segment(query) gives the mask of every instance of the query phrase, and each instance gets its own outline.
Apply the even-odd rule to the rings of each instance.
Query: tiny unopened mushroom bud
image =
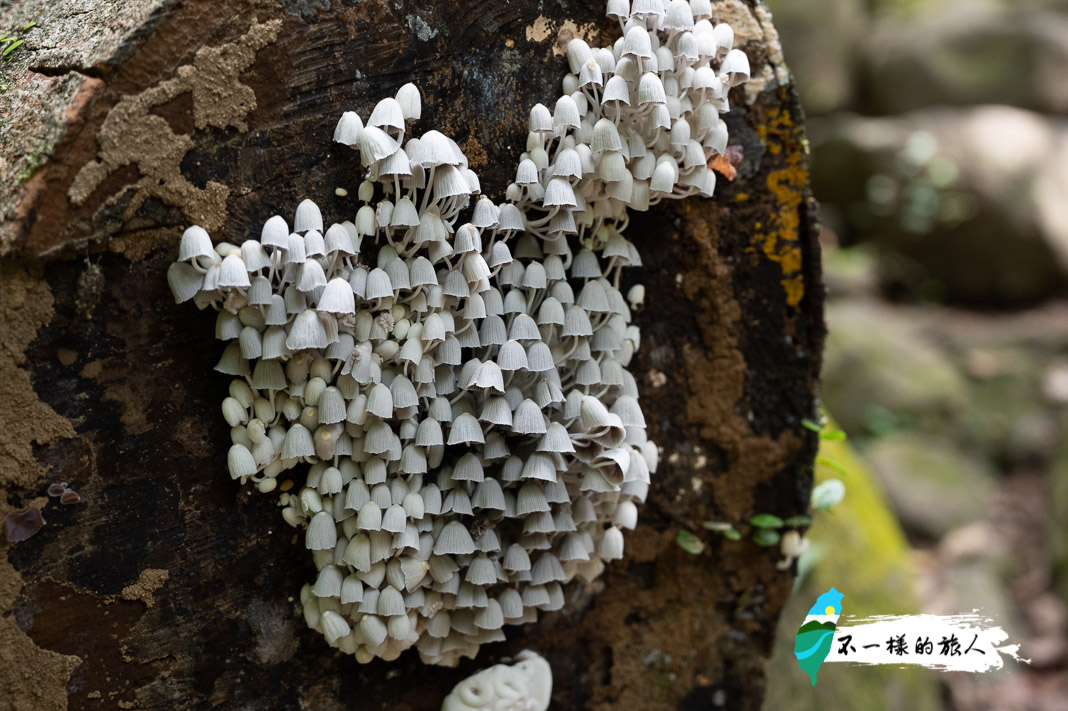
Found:
[[[809,547],[809,543],[808,539],[803,538],[799,532],[794,530],[790,530],[783,534],[781,541],[780,548],[783,555],[789,558],[795,558],[799,557],[805,553]]]
[[[641,284],[636,284],[631,287],[627,294],[627,299],[632,309],[638,310],[644,303],[645,295],[645,287]]]
[[[247,411],[234,397],[227,397],[222,404],[222,410],[223,416],[226,421],[232,428],[245,423],[247,419]]]

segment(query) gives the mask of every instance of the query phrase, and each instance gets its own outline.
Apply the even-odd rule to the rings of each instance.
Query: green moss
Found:
[[[820,455],[840,462],[850,475],[842,477],[848,487],[845,499],[828,512],[817,514],[808,535],[814,549],[822,553],[787,606],[781,618],[773,656],[768,667],[768,692],[764,707],[768,711],[799,711],[803,709],[863,709],[873,711],[906,707],[913,711],[935,711],[941,708],[937,678],[931,671],[832,664],[821,667],[818,686],[813,687],[793,656],[794,638],[813,600],[832,586],[844,592],[843,615],[909,614],[918,611],[913,587],[915,576],[905,536],[885,503],[872,474],[844,440],[823,440],[820,446]],[[837,472],[821,466],[816,469],[815,483],[840,476]]]
[[[47,156],[45,150],[44,150],[27,155],[25,159],[25,164],[16,174],[16,180],[18,184],[22,184],[31,177],[38,167],[47,160]]]

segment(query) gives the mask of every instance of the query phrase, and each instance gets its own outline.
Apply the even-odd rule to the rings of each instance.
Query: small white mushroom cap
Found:
[[[314,202],[309,199],[305,199],[298,205],[295,216],[294,225],[294,231],[299,233],[309,230],[316,230],[320,232],[323,230],[323,222],[321,212],[318,206]]]
[[[178,258],[179,262],[185,262],[200,258],[208,259],[209,263],[218,259],[208,234],[202,227],[194,225],[184,231],[181,239]]]
[[[406,120],[418,120],[421,116],[421,98],[419,90],[414,84],[409,82],[402,86],[398,91],[396,95],[396,99],[401,109],[403,116]]]
[[[363,129],[363,124],[362,120],[356,112],[349,111],[343,113],[335,128],[333,136],[333,141],[350,146],[358,145]]]

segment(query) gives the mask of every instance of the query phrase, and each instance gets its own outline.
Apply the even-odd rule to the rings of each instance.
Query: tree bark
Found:
[[[489,196],[500,199],[524,145],[528,110],[537,101],[551,105],[566,65],[559,48],[572,35],[615,38],[600,2],[461,2],[137,0],[116,5],[88,0],[18,0],[0,14],[8,31],[37,20],[0,74],[3,159],[0,163],[0,333],[4,333],[0,399],[9,404],[0,435],[0,486],[4,511],[34,504],[48,522],[33,538],[5,548],[0,564],[0,709],[167,708],[436,709],[457,680],[527,647],[542,653],[554,669],[553,709],[759,709],[763,693],[763,666],[793,574],[776,570],[777,550],[718,539],[700,528],[705,520],[743,522],[759,511],[788,516],[806,512],[816,437],[800,421],[813,416],[824,328],[814,208],[809,192],[802,118],[766,7],[752,0],[714,3],[717,19],[731,23],[752,64],[753,81],[731,92],[730,139],[743,153],[734,182],[721,178],[716,196],[633,215],[629,231],[645,262],[626,276],[647,286],[646,308],[636,315],[643,343],[633,366],[652,438],[662,447],[661,464],[637,529],[626,536],[627,555],[591,587],[571,586],[565,609],[529,626],[507,628],[508,639],[453,669],[426,667],[413,653],[363,666],[329,648],[294,612],[300,585],[314,575],[309,555],[272,500],[232,483],[224,467],[230,432],[218,412],[229,378],[211,371],[220,351],[209,316],[173,303],[164,278],[182,229],[195,222],[235,243],[257,233],[264,219],[312,196],[328,215],[354,215],[357,184],[350,157],[331,148],[332,127],[344,109],[367,115],[374,102],[413,80],[425,98],[420,130],[437,128],[462,145]],[[52,482],[68,482],[82,502],[68,507],[44,495]],[[686,553],[673,542],[679,529],[692,530],[707,543],[701,555]]]

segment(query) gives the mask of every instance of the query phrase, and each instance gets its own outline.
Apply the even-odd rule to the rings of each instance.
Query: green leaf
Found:
[[[700,554],[704,548],[704,544],[699,538],[689,531],[684,530],[680,530],[676,537],[676,543],[685,551],[691,554],[696,555]]]
[[[704,521],[701,526],[707,530],[718,532],[723,532],[734,527],[731,523],[722,521]]]
[[[843,482],[837,479],[829,479],[814,487],[812,492],[811,501],[811,507],[813,511],[824,511],[841,502],[844,497],[846,492],[846,488]]]
[[[12,43],[0,53],[0,56],[7,56],[25,41],[23,39],[19,39]]]
[[[768,529],[759,529],[753,533],[753,541],[758,545],[767,547],[768,546],[773,546],[779,543],[781,537],[779,533],[776,531]]]
[[[801,423],[803,427],[811,431],[819,433],[822,429],[821,425],[814,421],[806,418],[801,420]]]
[[[828,441],[833,441],[842,440],[846,439],[846,432],[839,430],[823,432],[820,435],[821,439]]]
[[[844,476],[848,476],[849,472],[845,467],[835,460],[827,457],[818,456],[814,459],[816,463],[827,467]]]
[[[22,28],[24,32],[25,31],[28,30],[36,26],[36,21],[32,21],[26,25]]]
[[[784,522],[786,526],[795,528],[798,527],[803,527],[811,525],[812,521],[811,517],[806,515],[800,515],[787,518]]]
[[[758,514],[752,517],[749,522],[752,526],[763,529],[774,529],[783,527],[784,523],[783,519],[772,514],[762,513],[764,514]]]
[[[725,538],[735,541],[741,540],[742,536],[741,533],[732,527],[721,532],[721,535]]]

